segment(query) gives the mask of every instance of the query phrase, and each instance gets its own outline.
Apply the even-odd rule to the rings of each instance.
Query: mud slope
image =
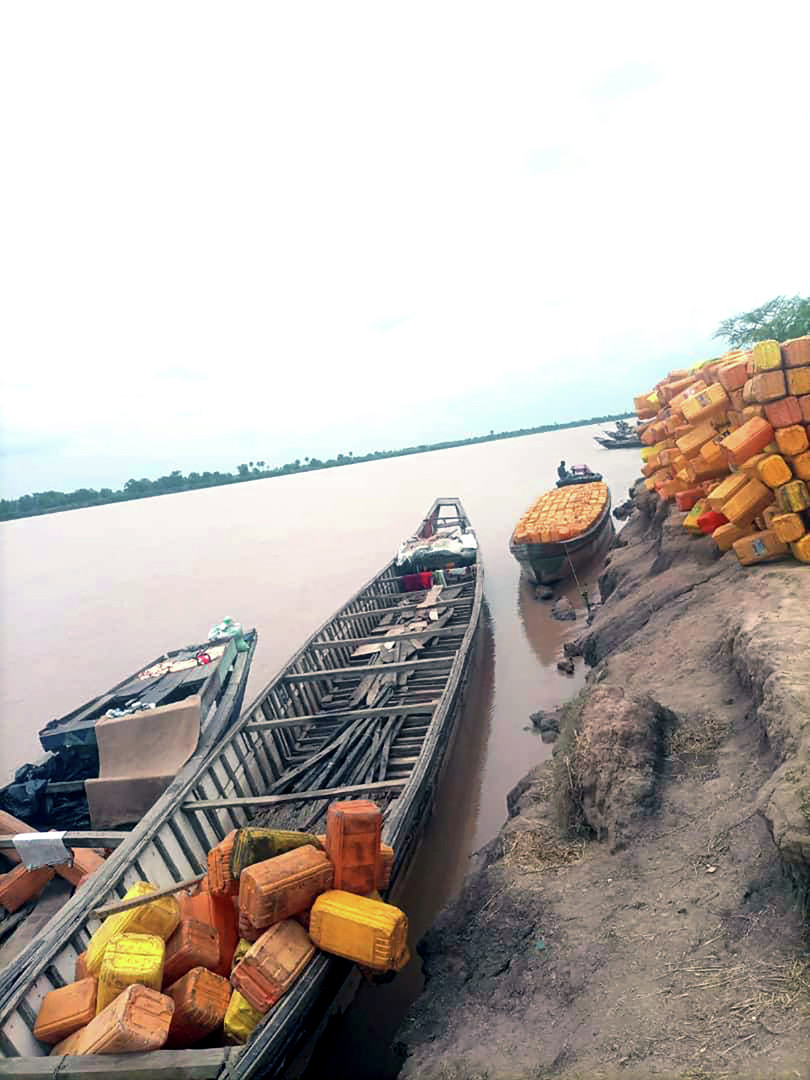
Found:
[[[730,554],[718,560],[707,540],[695,541],[646,494],[636,495],[636,509],[600,582],[605,603],[578,648],[592,667],[584,692],[564,709],[553,761],[535,768],[509,796],[509,820],[454,904],[445,910],[420,947],[429,981],[399,1033],[406,1078],[685,1077],[810,1077],[810,953],[807,946],[807,885],[810,856],[810,569],[792,562],[744,570]]]

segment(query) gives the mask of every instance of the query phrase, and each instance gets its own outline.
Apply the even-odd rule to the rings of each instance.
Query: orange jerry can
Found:
[[[239,883],[231,871],[231,859],[237,830],[232,830],[222,841],[209,851],[208,858],[208,885],[210,892],[220,894],[233,896],[238,893]]]
[[[181,921],[176,930],[166,944],[163,977],[163,986],[173,985],[192,969],[197,967],[216,968],[220,960],[220,947],[219,936],[215,928],[209,924],[195,919],[186,919]]]
[[[740,465],[753,456],[761,452],[773,439],[773,429],[770,423],[763,418],[755,416],[748,420],[739,428],[732,432],[722,440],[721,444],[735,464]]]
[[[702,488],[696,487],[676,493],[675,498],[676,508],[680,511],[687,511],[691,510],[695,503],[703,498],[704,493]]]
[[[738,540],[733,545],[735,553],[741,564],[748,565],[769,561],[783,556],[788,553],[788,546],[779,539],[775,532],[769,530],[751,535]]]
[[[164,992],[174,1001],[175,1006],[166,1043],[167,1047],[181,1049],[191,1046],[222,1025],[230,1000],[232,989],[229,981],[203,967],[197,967],[190,970]]]
[[[780,452],[785,455],[791,457],[797,456],[806,451],[809,445],[806,429],[803,425],[798,423],[781,428],[776,431],[776,441]]]
[[[707,496],[706,503],[707,508],[714,511],[722,511],[724,503],[732,497],[747,483],[748,477],[740,471],[729,475],[716,486]]]
[[[805,336],[788,340],[782,343],[781,349],[784,361],[786,367],[790,368],[795,367],[810,366],[810,334]]]
[[[310,906],[318,895],[332,887],[335,870],[326,853],[310,845],[306,845],[244,868],[240,877],[240,917],[247,919],[252,926],[261,929],[291,917]]]
[[[15,912],[26,903],[40,894],[44,888],[55,875],[55,870],[50,867],[44,867],[34,870],[29,870],[21,863],[8,872],[0,876],[0,904],[10,913]]]
[[[166,1043],[174,1008],[174,1002],[171,997],[139,984],[131,984],[82,1029],[57,1046],[53,1053],[63,1052],[78,1055],[126,1053],[159,1049]]]
[[[723,513],[731,522],[741,528],[752,523],[764,510],[774,502],[774,492],[760,481],[752,478],[742,489],[724,504]]]
[[[733,546],[736,541],[751,534],[756,531],[752,524],[741,528],[735,525],[729,523],[719,526],[712,534],[712,539],[716,546],[720,552],[728,552]]]
[[[295,981],[314,954],[315,948],[307,933],[297,921],[290,919],[271,926],[248,951],[232,973],[231,982],[255,1010],[264,1014],[277,1002]]]
[[[718,379],[720,383],[729,394],[743,386],[747,379],[747,362],[744,357],[734,359],[720,365],[718,369]]]
[[[810,534],[806,534],[802,538],[795,542],[791,543],[790,548],[792,555],[799,561],[805,563],[810,563]]]
[[[81,980],[51,991],[43,999],[33,1031],[35,1038],[49,1044],[56,1044],[87,1024],[95,1017],[98,980],[93,975]]]
[[[787,383],[787,392],[792,395],[801,396],[807,395],[810,391],[810,366],[804,367],[788,368],[786,371]]]
[[[765,417],[774,429],[786,427],[804,421],[798,398],[794,396],[788,396],[779,400],[770,403],[765,406]]]
[[[179,898],[182,919],[196,919],[213,927],[218,932],[220,953],[218,962],[214,966],[206,965],[218,974],[227,977],[230,973],[234,951],[238,940],[237,915],[232,897],[207,891],[200,891],[192,895],[182,894]]]
[[[353,800],[333,803],[328,807],[326,825],[326,851],[335,868],[334,881],[335,889],[366,895],[377,887],[382,824],[382,814],[378,806],[370,800]]]
[[[790,468],[780,454],[770,454],[764,456],[762,461],[758,463],[756,472],[758,478],[770,488],[775,489],[791,480],[793,476]]]
[[[807,531],[800,515],[794,512],[774,515],[771,527],[780,541],[788,544],[793,543],[801,539]]]
[[[762,405],[785,396],[787,392],[787,386],[784,371],[780,369],[754,374],[746,383],[744,389],[744,400],[746,404],[758,404]]]
[[[791,464],[793,472],[796,478],[806,481],[810,480],[810,452],[805,452],[793,458]]]

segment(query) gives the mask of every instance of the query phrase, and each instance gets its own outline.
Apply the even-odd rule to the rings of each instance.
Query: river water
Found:
[[[575,677],[560,676],[555,665],[573,624],[555,622],[524,581],[507,545],[517,517],[538,494],[554,485],[558,460],[585,462],[605,476],[617,506],[638,474],[638,450],[606,451],[593,442],[596,427],[574,429],[5,523],[0,528],[3,603],[0,614],[0,784],[22,763],[41,756],[37,732],[49,719],[68,712],[166,650],[204,639],[210,626],[227,614],[260,631],[246,698],[249,702],[315,628],[385,564],[438,496],[460,496],[478,536],[484,563],[488,613],[465,715],[442,788],[440,805],[398,897],[410,918],[414,944],[462,882],[471,855],[495,835],[506,817],[505,795],[517,780],[551,752],[527,726],[531,711],[552,707],[576,692],[585,677],[580,663]],[[390,986],[364,988],[337,1035],[324,1043],[317,1075],[365,1077],[396,1075],[387,1047],[404,1011],[421,986],[421,969],[416,958]],[[574,586],[562,590],[581,608]]]

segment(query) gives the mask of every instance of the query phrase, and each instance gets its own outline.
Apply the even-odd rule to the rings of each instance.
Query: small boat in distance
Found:
[[[600,435],[594,436],[596,442],[605,448],[609,449],[642,447],[642,443],[637,428],[633,426],[624,420],[618,420],[613,431],[603,431]]]
[[[251,822],[323,832],[327,807],[334,798],[372,797],[384,811],[382,840],[395,850],[390,882],[395,894],[413,857],[432,808],[457,729],[483,609],[483,575],[477,543],[459,499],[438,498],[399,560],[393,558],[306,641],[202,759],[189,762],[132,832],[121,838],[107,832],[109,842],[120,840],[113,853],[0,976],[0,1075],[75,1076],[81,1059],[55,1056],[33,1034],[39,1003],[47,992],[73,980],[76,960],[100,924],[94,910],[118,899],[138,880],[147,880],[160,889],[204,873],[209,851],[229,833]],[[104,1055],[96,1070],[112,1080],[174,1080],[178,1078],[249,1080],[280,1075],[305,1042],[318,1033],[325,1015],[350,976],[359,984],[359,971],[346,961],[317,950],[286,994],[271,1007],[243,1047],[208,1040],[198,1048]]]
[[[556,483],[557,488],[561,488],[569,486],[601,482],[603,478],[601,474],[593,472],[587,465],[575,465],[566,470],[560,477]],[[561,467],[557,470],[559,474],[564,463],[561,463]]]
[[[540,496],[520,518],[511,538],[510,550],[529,580],[536,584],[549,584],[564,579],[606,550],[615,532],[611,515],[611,497],[607,484],[593,480],[589,483],[567,489],[550,491]]]

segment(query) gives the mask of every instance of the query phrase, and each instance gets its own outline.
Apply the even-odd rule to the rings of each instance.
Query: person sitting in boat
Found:
[[[559,479],[562,480],[566,479],[567,475],[568,475],[565,461],[563,459],[559,465],[557,470]]]

